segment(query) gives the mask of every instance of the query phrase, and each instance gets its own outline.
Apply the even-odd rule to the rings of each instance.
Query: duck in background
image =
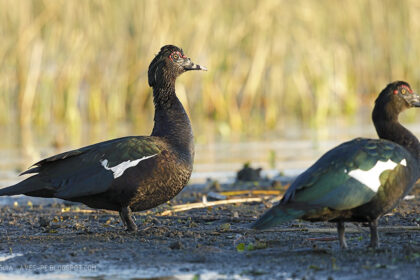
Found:
[[[372,115],[372,119],[380,139],[374,139],[358,138],[342,144],[324,154],[321,158],[294,181],[278,204],[274,206],[259,218],[251,227],[258,229],[264,229],[297,218],[309,221],[327,221],[337,223],[338,236],[341,248],[347,248],[344,232],[344,222],[365,222],[369,224],[371,237],[369,246],[375,248],[379,247],[379,240],[377,228],[379,219],[386,213],[392,210],[398,203],[412,188],[420,175],[419,159],[420,155],[420,145],[417,137],[399,123],[398,116],[404,110],[413,107],[420,107],[420,96],[412,90],[408,83],[401,81],[396,81],[386,86],[376,100]]]

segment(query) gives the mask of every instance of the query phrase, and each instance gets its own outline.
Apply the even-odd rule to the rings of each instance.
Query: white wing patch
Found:
[[[149,156],[145,156],[139,159],[131,161],[132,160],[125,161],[113,167],[108,167],[108,160],[106,159],[100,161],[101,165],[107,170],[111,170],[113,173],[114,178],[116,178],[120,177],[124,173],[126,169],[136,166],[138,163],[142,161],[153,157],[157,155],[158,154],[156,154]]]
[[[368,187],[373,191],[377,192],[381,184],[379,179],[381,174],[386,170],[393,170],[398,164],[394,162],[389,159],[387,162],[382,161],[378,161],[370,170],[365,171],[360,169],[356,169],[349,172],[348,171],[348,175],[352,177]],[[407,165],[406,159],[403,159],[399,164],[405,166]]]

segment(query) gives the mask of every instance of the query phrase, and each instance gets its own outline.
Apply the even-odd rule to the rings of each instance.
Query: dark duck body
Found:
[[[152,208],[171,199],[182,190],[187,183],[192,172],[194,154],[193,135],[190,121],[175,92],[175,79],[184,72],[191,70],[206,70],[205,68],[195,64],[183,54],[183,50],[171,44],[163,47],[150,64],[148,74],[149,85],[153,88],[153,94],[155,109],[154,126],[151,136],[131,136],[110,140],[56,155],[37,162],[28,170],[21,174],[36,174],[17,184],[0,190],[0,196],[22,194],[30,196],[45,197],[55,197],[71,201],[81,202],[93,208],[105,209],[119,211],[122,220],[128,231],[133,231],[137,228],[131,217],[131,211],[138,211]]]
[[[348,221],[369,223],[371,234],[370,247],[379,247],[379,240],[377,230],[378,219],[394,208],[397,204],[411,189],[420,176],[419,160],[420,156],[420,145],[418,139],[398,122],[398,114],[409,107],[420,107],[420,96],[414,93],[406,82],[399,81],[390,84],[382,91],[376,101],[372,116],[375,127],[380,139],[374,139],[358,138],[342,144],[324,154],[319,160],[294,181],[278,204],[273,207],[264,214],[253,224],[253,228],[262,229],[297,218],[312,221],[328,221],[337,223],[340,246],[343,248],[347,247],[344,235],[344,222]]]

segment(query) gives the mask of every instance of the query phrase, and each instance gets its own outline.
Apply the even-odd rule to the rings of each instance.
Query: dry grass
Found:
[[[289,118],[296,118],[313,125],[322,126],[330,116],[355,114],[360,102],[371,102],[378,92],[391,80],[406,79],[419,91],[419,68],[416,64],[420,56],[420,3],[416,1],[369,1],[359,0],[337,1],[294,1],[260,0],[238,1],[214,0],[210,1],[134,0],[115,1],[95,0],[88,1],[36,0],[0,0],[0,123],[6,124],[18,121],[23,125],[46,126],[56,122],[68,122],[72,124],[127,121],[141,123],[152,116],[150,96],[151,91],[147,84],[147,66],[162,45],[170,43],[181,46],[194,61],[208,67],[209,72],[184,75],[177,84],[177,90],[197,126],[204,119],[215,120],[220,133],[252,129],[266,130],[284,125]]]

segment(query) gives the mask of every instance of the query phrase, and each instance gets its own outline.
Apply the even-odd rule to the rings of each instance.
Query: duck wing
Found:
[[[389,178],[407,170],[407,165],[412,163],[413,158],[403,147],[391,141],[361,138],[357,138],[340,145],[324,154],[321,158],[302,174],[297,177],[278,204],[265,213],[253,226],[257,228],[263,228],[302,216],[309,213],[315,213],[319,210],[325,208],[336,210],[345,210],[354,208],[367,203],[381,191],[381,187]]]
[[[324,155],[312,166],[298,177],[285,194],[280,204],[286,204],[292,202],[299,202],[331,208],[337,210],[341,210],[350,209],[359,206],[368,202],[375,196],[382,185],[392,173],[400,172],[399,168],[406,168],[408,160],[412,159],[411,155],[401,146],[395,143],[384,140],[358,138],[342,144],[331,150]]]
[[[112,183],[116,180],[123,177],[125,170],[137,165],[140,161],[146,161],[158,155],[160,150],[151,137],[124,137],[99,143],[59,154],[42,160],[36,163],[28,170],[20,174],[34,174],[33,176],[15,185],[0,190],[0,195],[29,194],[34,193],[38,196],[43,193],[48,197],[56,197],[65,199],[96,194],[104,192],[109,189]]]

